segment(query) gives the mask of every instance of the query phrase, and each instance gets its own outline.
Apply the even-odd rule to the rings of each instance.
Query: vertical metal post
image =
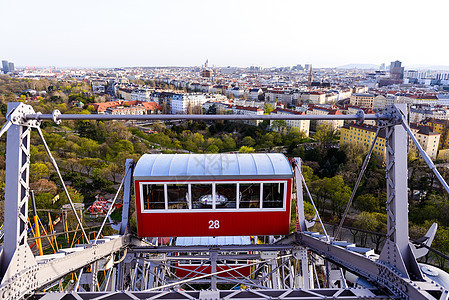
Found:
[[[98,291],[98,261],[92,264],[91,265],[91,276],[90,291],[93,292]]]
[[[157,266],[155,262],[149,261],[149,266],[148,279],[146,285],[146,289],[152,288],[156,286],[154,283],[155,278],[156,266]]]
[[[120,224],[119,234],[122,235],[126,232],[129,221],[129,208],[131,199],[132,183],[132,178],[134,165],[134,161],[131,159],[127,159],[125,165],[125,173],[126,177],[124,183],[123,207],[122,210],[122,220]],[[123,290],[124,286],[123,283],[125,279],[125,270],[126,266],[124,260],[118,264],[116,273],[115,274],[115,286],[116,290]],[[120,255],[126,255],[124,252]]]
[[[213,250],[210,251],[211,265],[211,273],[216,273],[217,271],[217,258],[218,254],[217,251]],[[211,290],[216,291],[217,289],[217,279],[215,275],[212,275],[211,280]]]
[[[309,273],[308,271],[309,277],[309,288],[311,289],[315,288],[314,274],[316,273],[315,269],[315,265],[314,264],[310,264],[309,267]]]
[[[271,288],[274,289],[280,289],[280,281],[279,283],[280,276],[277,260],[271,260],[269,263],[271,267]]]
[[[4,229],[5,234],[3,251],[1,255],[1,276],[4,276],[17,249],[21,246],[27,245],[27,222],[28,210],[29,188],[30,143],[30,135],[31,127],[18,125],[11,125],[7,133],[6,163],[5,186],[5,206]],[[18,103],[8,103],[8,114],[18,107],[23,104]]]
[[[307,259],[302,259],[301,262],[301,270],[302,284],[302,288],[308,290],[306,289],[311,289],[313,284],[313,280],[310,280],[313,278],[309,272],[309,267]]]
[[[302,232],[307,231],[305,220],[304,205],[303,194],[301,170],[301,160],[299,157],[295,157],[294,160],[294,172],[295,176],[296,194],[296,203],[297,215],[297,219],[299,222],[299,228]]]
[[[298,247],[293,250],[292,253],[296,260],[300,261],[301,266],[300,267],[300,274],[299,276],[299,271],[296,277],[298,277],[299,281],[299,287],[303,289],[309,289],[311,288],[310,279],[312,273],[309,272],[309,266],[307,249],[306,248]]]
[[[117,269],[115,276],[115,290],[123,290],[124,286],[123,284],[125,279],[125,264],[123,261],[118,264]]]
[[[134,165],[134,160],[130,159],[127,159],[125,165],[125,171],[126,177],[124,183],[123,207],[122,210],[122,220],[120,226],[119,234],[124,235],[126,231],[129,221],[129,210],[131,198],[132,192],[131,194],[132,188],[132,180]]]
[[[407,134],[400,121],[395,124],[388,124],[386,128],[386,165],[387,199],[386,205],[387,215],[387,240],[382,250],[380,257],[380,261],[392,266],[401,272],[405,277],[416,280],[424,278],[423,277],[409,244],[408,210],[407,171]],[[404,104],[396,104],[392,109],[392,113],[396,120],[402,120],[401,111],[403,115],[407,115],[407,106]]]

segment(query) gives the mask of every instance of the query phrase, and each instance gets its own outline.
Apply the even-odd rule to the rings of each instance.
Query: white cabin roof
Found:
[[[293,177],[293,171],[290,163],[284,155],[279,153],[253,153],[249,154],[239,153],[234,154],[145,154],[139,160],[135,168],[134,175],[134,180],[198,180],[205,179],[209,180],[224,179],[243,179],[247,178],[270,179],[287,179]]]

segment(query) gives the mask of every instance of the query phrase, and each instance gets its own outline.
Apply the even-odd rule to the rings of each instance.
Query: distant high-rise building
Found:
[[[380,66],[380,71],[385,71],[385,63],[382,63]]]
[[[402,63],[399,61],[395,61],[390,63],[390,78],[394,80],[399,80],[403,79],[404,70],[401,66]]]
[[[6,60],[2,60],[2,63],[3,73],[6,74],[9,72],[9,68],[8,61]]]
[[[13,62],[9,62],[8,64],[9,72],[14,72],[15,70],[14,63]]]

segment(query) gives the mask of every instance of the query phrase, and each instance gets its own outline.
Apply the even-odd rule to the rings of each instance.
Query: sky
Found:
[[[18,66],[97,67],[170,66],[199,66],[208,59],[209,65],[222,66],[253,66],[267,67],[311,64],[315,67],[334,67],[353,63],[374,64],[378,65],[396,60],[402,61],[404,65],[426,64],[431,65],[449,65],[447,29],[447,13],[449,4],[447,0],[408,1],[398,0],[291,0],[268,1],[264,0],[156,0],[64,0],[0,0],[0,58],[12,61]]]

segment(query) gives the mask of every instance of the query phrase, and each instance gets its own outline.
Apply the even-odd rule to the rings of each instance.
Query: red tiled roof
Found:
[[[274,110],[273,109],[272,113],[283,112],[299,115],[305,115],[305,113],[303,112],[292,110],[290,109],[278,108]]]
[[[153,102],[133,101],[127,101],[120,100],[116,101],[112,101],[101,103],[91,103],[87,105],[92,105],[97,113],[101,113],[105,112],[108,108],[114,108],[118,106],[125,105],[133,106],[141,104],[145,107],[146,110],[156,110],[154,109],[160,110],[161,108],[157,103]]]
[[[247,110],[252,111],[263,111],[262,109],[255,107],[251,107],[239,106],[235,106],[235,109]]]

